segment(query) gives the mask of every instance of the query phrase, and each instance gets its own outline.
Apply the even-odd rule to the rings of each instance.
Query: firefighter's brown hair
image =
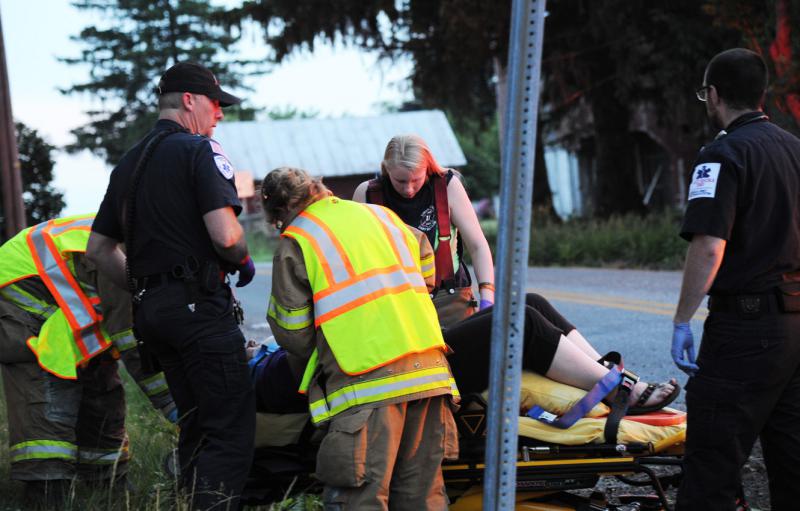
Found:
[[[308,205],[332,194],[319,177],[312,177],[306,170],[290,167],[280,167],[271,171],[264,177],[261,187],[262,204],[267,223],[274,225],[281,229],[288,218],[303,210]]]

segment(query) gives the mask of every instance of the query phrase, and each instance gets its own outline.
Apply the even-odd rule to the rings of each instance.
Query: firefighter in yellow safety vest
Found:
[[[268,222],[282,230],[274,260],[268,320],[276,339],[290,354],[289,363],[302,381],[300,391],[308,393],[312,422],[328,428],[317,457],[316,475],[325,483],[324,504],[337,509],[378,509],[386,506],[396,510],[443,510],[448,507],[441,472],[441,459],[457,457],[457,438],[450,406],[458,395],[445,355],[446,350],[435,310],[428,293],[434,282],[434,256],[426,236],[406,226],[390,209],[334,198],[319,180],[298,169],[282,168],[269,172],[262,184],[263,203]]]
[[[125,421],[124,391],[117,370],[119,358],[157,409],[174,422],[177,413],[162,373],[143,371],[131,328],[130,295],[102,277],[84,257],[94,214],[51,220],[23,230],[0,247],[0,360],[7,407],[12,479],[26,482],[26,497],[38,504],[54,505],[63,497],[74,479],[82,479],[98,484],[125,479],[129,455]]]

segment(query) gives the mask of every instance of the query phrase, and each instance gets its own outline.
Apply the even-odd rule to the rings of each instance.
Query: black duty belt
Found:
[[[189,256],[183,264],[176,264],[170,271],[152,274],[135,279],[136,290],[140,292],[144,290],[164,286],[171,283],[180,282],[194,290],[201,290],[205,292],[214,292],[219,289],[225,280],[225,274],[217,263],[209,262],[201,263],[194,256]]]
[[[710,312],[733,313],[737,314],[741,317],[748,319],[752,319],[763,315],[780,314],[785,312],[784,307],[779,298],[777,293],[751,294],[729,295],[711,295],[708,302],[708,308]]]
[[[162,273],[158,273],[142,277],[135,278],[137,291],[145,289],[152,289],[176,282],[185,282],[185,279],[177,277],[170,272],[166,272]]]

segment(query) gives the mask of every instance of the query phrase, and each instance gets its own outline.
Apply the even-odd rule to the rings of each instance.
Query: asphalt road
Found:
[[[672,363],[669,353],[669,347],[672,330],[671,320],[679,293],[681,276],[679,272],[570,268],[529,268],[526,290],[544,295],[564,314],[601,353],[613,350],[621,352],[625,359],[626,366],[648,381],[664,381],[676,376],[682,385],[687,378]],[[271,287],[271,264],[259,264],[254,282],[244,288],[234,289],[245,309],[245,329],[248,336],[261,340],[269,334],[265,313]],[[695,337],[699,343],[704,313],[699,313],[693,322]],[[682,394],[675,403],[681,409],[684,403]]]
[[[527,291],[540,293],[549,299],[563,315],[573,323],[601,354],[615,349],[623,354],[626,366],[647,381],[665,381],[675,376],[683,387],[688,378],[673,365],[669,352],[672,329],[672,318],[679,293],[681,281],[681,272],[549,267],[528,269]],[[263,339],[270,333],[265,316],[271,286],[271,264],[260,264],[254,283],[235,291],[245,307],[245,331],[249,338]],[[743,471],[743,484],[753,510],[769,511],[765,471],[760,446],[757,442],[753,452]],[[705,303],[691,323],[699,347],[705,311]],[[685,410],[685,402],[683,392],[672,406]],[[615,481],[609,480],[608,486],[619,486]],[[674,498],[674,489],[669,492],[669,498]]]

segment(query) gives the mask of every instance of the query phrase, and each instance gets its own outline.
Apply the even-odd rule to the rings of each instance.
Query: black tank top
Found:
[[[436,239],[438,232],[438,224],[432,183],[428,179],[414,197],[406,198],[397,193],[389,180],[381,175],[380,180],[382,187],[385,206],[393,211],[407,224],[423,232],[427,236],[432,248],[436,246]],[[463,247],[459,231],[456,237],[456,252],[460,266],[454,270],[455,287],[471,287],[471,278],[463,261]],[[452,170],[447,170],[446,181],[448,185],[455,174]]]

